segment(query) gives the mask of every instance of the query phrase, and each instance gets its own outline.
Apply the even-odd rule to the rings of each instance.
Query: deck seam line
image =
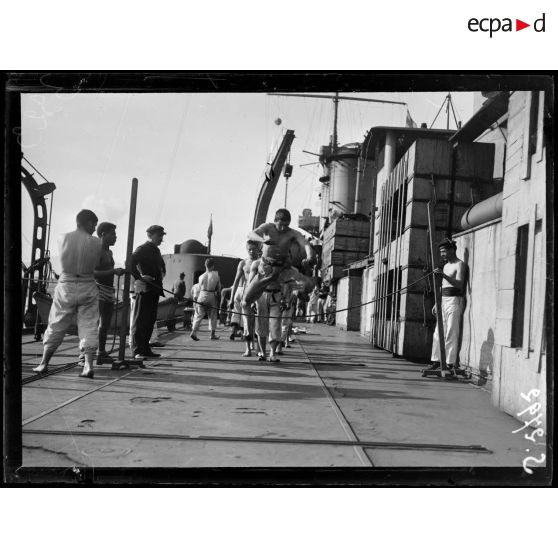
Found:
[[[310,358],[301,341],[297,336],[297,341],[309,364],[316,374],[321,384],[321,387],[325,394],[331,407],[335,414],[349,440],[355,442],[360,442],[360,440],[356,434],[334,398],[325,382],[314,364]],[[374,463],[371,457],[360,447],[353,447],[354,450],[359,459],[364,466],[368,465],[374,467]]]
[[[102,389],[118,381],[135,372],[135,370],[130,370],[129,372],[104,384],[59,404],[53,408],[44,411],[38,415],[22,421],[22,427],[27,425],[43,417],[72,403],[86,396]]]
[[[130,375],[137,371],[133,369],[128,372],[102,385],[97,387],[71,399],[64,402],[54,407],[26,420],[22,421],[22,427],[35,421],[78,400],[86,396],[102,389]],[[46,379],[49,376],[45,376]]]
[[[343,440],[327,440],[292,438],[272,438],[237,436],[213,436],[207,435],[193,436],[173,434],[103,431],[47,430],[25,429],[22,433],[33,435],[73,436],[94,437],[136,438],[152,440],[157,439],[186,441],[221,442],[259,443],[305,445],[324,445],[357,447],[367,447],[379,449],[418,451],[416,450],[431,451],[485,453],[493,453],[482,446],[473,445],[465,446],[450,444],[437,444],[394,442],[357,441]]]

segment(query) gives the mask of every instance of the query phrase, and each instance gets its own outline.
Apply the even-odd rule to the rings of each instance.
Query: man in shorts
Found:
[[[240,324],[240,316],[242,313],[242,321],[244,332],[244,340],[246,344],[246,349],[242,356],[250,357],[253,345],[255,318],[251,304],[242,305],[243,294],[249,278],[252,264],[259,258],[261,247],[259,242],[252,240],[248,240],[246,246],[248,257],[241,261],[238,266],[237,271],[231,292],[231,300],[228,307],[234,312],[231,320],[231,324],[236,323]],[[234,340],[235,331],[233,325],[233,331],[231,335],[231,340]]]
[[[216,332],[221,285],[219,274],[214,268],[214,262],[213,258],[207,258],[205,261],[206,272],[201,275],[198,281],[200,287],[196,302],[201,310],[196,316],[193,323],[192,332],[190,336],[194,341],[199,341],[197,334],[203,318],[204,311],[207,312],[209,320],[209,328],[211,332],[210,340],[215,340],[219,339]]]
[[[271,284],[279,283],[280,287],[293,279],[293,272],[291,252],[292,244],[298,244],[298,247],[304,250],[306,257],[301,263],[302,268],[308,270],[315,259],[313,249],[301,233],[290,228],[291,216],[288,210],[280,209],[276,212],[274,222],[262,224],[248,234],[248,239],[263,243],[262,257],[260,258],[258,271],[247,285],[244,292],[244,300],[249,304],[255,302]],[[298,272],[297,280],[305,282],[305,288],[310,289],[313,285],[311,278]]]

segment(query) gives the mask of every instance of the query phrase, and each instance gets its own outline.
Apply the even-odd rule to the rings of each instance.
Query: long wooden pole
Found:
[[[211,255],[211,243],[213,231],[212,220],[212,214],[210,214],[210,227],[208,230],[208,255]]]
[[[440,362],[442,371],[447,371],[445,345],[445,337],[443,323],[441,303],[441,281],[438,275],[434,274],[434,292],[437,324],[439,337],[440,357]],[[437,268],[435,253],[436,254],[434,241],[435,235],[435,226],[433,214],[433,206],[431,201],[428,201],[428,208],[429,236],[429,241],[431,256],[432,270]]]
[[[126,257],[126,272],[124,280],[123,300],[122,317],[120,331],[119,361],[124,361],[126,348],[126,339],[129,328],[130,298],[130,290],[131,278],[130,274],[131,268],[131,260],[133,249],[136,211],[138,184],[137,178],[133,178],[132,182],[129,221]]]

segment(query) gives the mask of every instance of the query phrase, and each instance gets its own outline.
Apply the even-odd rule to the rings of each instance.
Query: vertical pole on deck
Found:
[[[14,479],[17,470],[22,464],[22,398],[21,347],[22,321],[21,306],[22,302],[21,275],[21,241],[19,235],[21,228],[21,160],[22,156],[20,143],[21,133],[21,103],[19,91],[6,91],[4,78],[0,76],[0,105],[5,107],[5,126],[4,131],[6,143],[5,151],[4,212],[4,309],[3,324],[4,328],[3,347],[4,360],[3,381],[3,417],[4,421],[3,436],[3,481],[7,483]]]
[[[118,357],[118,361],[113,364],[113,369],[117,369],[123,366],[128,366],[135,361],[125,361],[126,343],[126,339],[129,329],[130,304],[131,266],[134,238],[137,199],[138,183],[137,178],[133,178],[131,190],[130,209],[126,256],[126,273],[124,277],[123,300],[122,316],[120,327],[120,341]]]
[[[434,292],[436,312],[436,317],[439,337],[440,359],[441,370],[443,371],[447,370],[446,362],[445,341],[441,304],[441,279],[434,273]],[[428,210],[428,219],[429,241],[431,256],[432,269],[434,270],[438,267],[436,263],[435,254],[436,254],[434,242],[435,234],[435,226],[433,214],[433,206],[432,201],[429,201],[427,206]]]

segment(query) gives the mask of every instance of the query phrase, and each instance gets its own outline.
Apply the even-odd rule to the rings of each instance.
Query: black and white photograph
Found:
[[[6,106],[4,332],[4,465],[8,482],[101,484],[205,482],[321,483],[380,485],[545,486],[552,479],[553,357],[553,163],[554,81],[549,74],[316,72],[122,72],[75,72],[7,72],[4,96]]]

